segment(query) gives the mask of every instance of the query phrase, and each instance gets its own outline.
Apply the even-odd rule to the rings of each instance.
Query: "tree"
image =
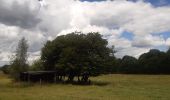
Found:
[[[28,70],[27,57],[28,57],[27,53],[28,47],[27,41],[24,37],[19,41],[18,46],[19,47],[17,47],[15,55],[14,54],[12,61],[11,59],[11,64],[10,73],[13,78],[18,81],[20,76],[19,76],[21,72],[27,71]]]
[[[96,74],[100,74],[104,71],[101,70],[104,69],[105,66],[110,57],[114,57],[113,53],[114,53],[112,49],[108,48],[107,45],[108,44],[107,40],[103,39],[101,35],[97,33],[90,33],[86,35],[84,34],[76,34],[76,32],[72,33],[67,35],[59,36],[55,39],[52,41],[48,41],[42,49],[41,55],[41,59],[45,70],[56,70],[67,74],[69,78],[68,80],[71,81],[73,81],[74,77],[82,75],[83,82],[88,80],[87,73]]]
[[[43,67],[41,59],[38,59],[37,61],[36,59],[30,67],[29,70],[34,71],[40,71],[44,70]]]
[[[170,55],[170,47],[167,51],[167,54]]]
[[[4,74],[9,74],[9,71],[10,65],[3,65],[0,69]]]
[[[145,53],[140,56],[138,60],[139,66],[140,66],[140,70],[142,73],[153,74],[158,74],[165,73],[167,70],[167,66],[165,60],[166,62],[166,53],[160,51],[155,49],[151,49],[148,53]]]
[[[125,56],[121,59],[118,59],[117,61],[118,65],[117,70],[118,73],[124,73],[141,74],[170,74],[170,48],[167,52],[163,52],[156,49],[152,49],[148,52],[143,54],[137,59],[133,57],[129,56]]]
[[[129,56],[124,56],[120,62],[120,67],[119,65],[118,71],[122,73],[137,73],[137,59],[133,57]]]

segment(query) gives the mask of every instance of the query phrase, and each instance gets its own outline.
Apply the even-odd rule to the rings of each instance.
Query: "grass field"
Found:
[[[0,100],[170,100],[170,75],[122,75],[118,74],[112,75],[105,75],[97,77],[90,79],[93,81],[93,85],[85,86],[66,84],[49,84],[39,85],[37,84],[31,85],[16,83],[11,82],[11,80],[6,76],[2,74],[0,74]]]

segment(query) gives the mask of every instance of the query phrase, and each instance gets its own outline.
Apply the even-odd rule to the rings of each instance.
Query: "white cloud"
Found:
[[[142,54],[149,51],[151,49],[149,48],[142,48],[132,47],[128,47],[130,48],[125,48],[121,50],[119,50],[116,54],[117,57],[121,58],[126,55],[133,56],[137,58]]]
[[[20,38],[24,37],[28,40],[29,48],[29,59],[34,59],[32,58],[37,57],[37,54],[36,56],[34,55],[35,53],[40,51],[40,50],[46,41],[48,39],[42,34],[43,32],[36,31],[32,31],[21,29],[17,27],[11,26],[1,25],[0,23],[0,61],[4,63],[6,63],[10,60],[10,56],[13,55],[13,54],[16,50],[17,45]]]
[[[163,37],[159,36],[154,36],[150,34],[149,35],[141,36],[137,36],[135,37],[133,43],[132,41],[132,46],[137,47],[145,48],[148,47],[152,47],[156,46],[165,45],[166,43],[166,42]]]
[[[165,40],[160,36],[162,32],[170,31],[170,7],[166,6],[159,7],[155,7],[148,3],[143,2],[142,0],[138,2],[134,2],[123,0],[95,2],[83,2],[72,0],[45,0],[45,3],[41,4],[35,0],[1,0],[0,3],[0,53],[0,61],[4,61],[7,60],[6,52],[10,54],[14,52],[18,41],[21,37],[25,36],[30,46],[29,51],[30,56],[29,59],[31,62],[34,58],[38,58],[40,53],[40,49],[48,39],[53,40],[56,36],[70,33],[76,31],[81,31],[85,33],[92,32],[100,32],[104,37],[108,39],[109,45],[115,45],[116,49],[119,50],[116,54],[116,56],[121,57],[128,54],[129,55],[137,57],[142,53],[147,52],[150,48],[154,48],[154,46],[165,45],[170,45],[170,39]],[[134,39],[130,40],[120,36],[125,31],[134,33]],[[40,5],[41,9],[39,10]]]
[[[109,40],[109,44],[112,45],[114,44],[116,49],[118,49],[119,52],[119,49],[128,48],[132,46],[131,44],[131,40],[130,42],[129,40],[124,38],[120,38],[110,37]]]
[[[170,47],[170,39],[169,37],[166,41],[166,45]]]

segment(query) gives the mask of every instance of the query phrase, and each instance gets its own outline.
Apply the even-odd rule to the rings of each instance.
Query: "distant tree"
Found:
[[[120,62],[120,67],[119,65],[118,71],[121,73],[137,73],[137,59],[131,56],[124,56]]]
[[[10,65],[3,65],[0,69],[4,74],[9,74],[9,71]]]
[[[165,62],[164,64],[166,57],[166,53],[160,51],[155,49],[151,49],[148,53],[145,53],[140,56],[138,61],[139,63],[141,72],[149,74],[158,74],[165,73],[166,69],[167,71],[166,66],[164,66]]]
[[[170,55],[170,47],[167,51],[167,54]]]
[[[34,71],[40,71],[44,70],[44,68],[42,64],[43,64],[41,60],[42,59],[38,59],[37,61],[36,59],[30,67],[29,70]]]
[[[20,76],[19,76],[21,72],[27,71],[28,70],[27,57],[28,57],[27,52],[28,46],[27,42],[25,38],[23,38],[19,41],[18,46],[16,50],[16,53],[13,57],[11,61],[11,65],[10,70],[11,77],[12,77],[16,80],[18,81]]]
[[[100,74],[105,71],[101,70],[106,66],[106,63],[109,62],[109,58],[114,58],[113,51],[113,50],[107,47],[108,42],[106,41],[108,40],[103,39],[101,35],[97,33],[90,33],[86,35],[81,33],[77,34],[75,32],[67,35],[59,36],[55,39],[52,41],[48,41],[42,49],[41,55],[41,59],[45,70],[57,70],[68,74],[69,80],[72,81],[76,75],[77,77],[83,73],[84,73],[84,75],[88,73],[95,74]],[[88,81],[88,77],[82,76],[84,81]]]
[[[118,65],[117,69],[117,73],[124,73],[141,74],[170,74],[170,49],[165,53],[166,52],[162,52],[156,49],[152,49],[148,52],[143,54],[137,59],[133,57],[129,56],[125,56],[121,59],[118,59],[117,61]]]
[[[170,74],[170,47],[167,52],[165,54],[164,58],[162,58],[162,66],[164,66],[164,73],[169,74]]]

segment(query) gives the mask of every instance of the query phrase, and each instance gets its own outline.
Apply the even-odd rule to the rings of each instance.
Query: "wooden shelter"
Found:
[[[44,82],[55,82],[56,74],[56,72],[54,71],[27,71],[29,72],[24,72],[20,73],[20,79],[21,81],[30,82],[41,82],[39,83]]]

